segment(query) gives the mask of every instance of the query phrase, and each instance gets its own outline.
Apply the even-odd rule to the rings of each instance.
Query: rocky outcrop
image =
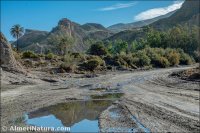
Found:
[[[19,46],[21,50],[26,50],[25,48],[31,45],[35,45],[38,46],[36,45],[41,43],[40,42],[46,38],[48,34],[48,33],[47,31],[43,31],[28,29],[27,30],[26,28],[25,33],[23,37],[20,37],[19,41],[18,39]],[[16,45],[16,42],[14,42],[13,45]]]
[[[19,62],[17,62],[13,54],[13,52],[9,43],[2,33],[0,33],[0,41],[1,39],[0,45],[1,59],[0,57],[1,68],[4,70],[12,72],[26,73],[22,66],[21,66]]]
[[[111,36],[112,34],[113,33],[101,25],[99,24],[93,23],[89,23],[82,25],[81,25],[66,18],[62,18],[58,23],[50,32],[41,31],[33,30],[26,30],[25,34],[21,37],[18,39],[20,49],[23,50],[31,50],[39,54],[41,50],[38,46],[42,47],[44,53],[50,50],[55,53],[59,53],[58,52],[55,41],[56,41],[56,38],[63,37],[67,37],[71,38],[72,42],[73,42],[69,48],[69,51],[78,52],[82,52],[87,51],[90,45],[95,41],[99,41]],[[50,41],[54,40],[53,43]],[[16,42],[12,43],[15,44]]]

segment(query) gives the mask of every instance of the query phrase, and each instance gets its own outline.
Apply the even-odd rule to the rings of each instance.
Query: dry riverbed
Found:
[[[38,71],[33,71],[28,75],[26,76],[18,74],[13,74],[5,71],[1,72],[1,122],[2,126],[10,126],[17,123],[12,122],[27,112],[35,111],[40,108],[45,107],[59,103],[68,102],[76,100],[84,100],[92,98],[103,99],[116,98],[111,106],[110,106],[101,113],[99,117],[99,126],[101,131],[116,131],[150,132],[187,132],[191,131],[196,132],[200,131],[199,120],[199,82],[188,81],[173,77],[168,77],[172,72],[187,69],[192,67],[181,67],[177,68],[173,68],[144,71],[134,72],[111,72],[104,74],[100,74],[91,78],[87,76],[75,74],[66,74],[52,75]],[[103,94],[118,93],[115,97],[108,95],[104,98]]]

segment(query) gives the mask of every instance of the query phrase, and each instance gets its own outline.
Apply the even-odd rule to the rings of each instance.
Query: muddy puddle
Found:
[[[124,113],[117,107],[110,109],[109,108],[116,105],[115,101],[120,98],[125,94],[121,93],[104,93],[106,94],[96,95],[91,95],[89,100],[74,100],[70,102],[65,103],[61,103],[54,105],[42,108],[38,110],[31,112],[27,113],[21,118],[16,120],[15,123],[19,123],[22,122],[30,126],[42,127],[47,128],[52,127],[55,129],[57,129],[62,128],[56,131],[60,132],[67,132],[62,130],[60,130],[63,129],[71,129],[67,131],[70,132],[98,132],[103,131],[110,132],[121,131],[136,132],[140,131],[145,132],[149,132],[136,118],[132,116],[127,119],[125,119]],[[100,118],[102,122],[102,118],[100,116],[105,110],[108,110],[107,115],[109,115],[104,118],[108,118],[110,119],[108,123],[104,122],[106,126],[100,126]],[[118,121],[120,125],[116,124],[112,124],[116,122],[114,121]],[[132,121],[124,124],[122,124],[126,121]],[[112,127],[107,127],[108,124]]]
[[[40,109],[36,111],[25,114],[25,123],[28,125],[32,125],[40,127],[40,126],[45,127],[55,127],[53,128],[62,127],[70,127],[70,132],[98,132],[99,130],[98,118],[102,111],[109,107],[112,103],[114,101],[108,100],[91,100],[89,101],[75,101],[67,103],[62,103],[44,108]]]
[[[125,94],[121,93],[106,93],[98,95],[91,95],[89,100],[73,100],[70,102],[65,103],[61,103],[54,105],[42,108],[38,110],[31,112],[27,113],[22,117],[13,122],[17,125],[21,123],[25,123],[26,125],[39,127],[48,128],[61,129],[55,131],[60,132],[66,132],[66,130],[62,129],[69,129],[67,132],[104,132],[148,132],[150,131],[141,124],[135,117],[130,115],[129,113],[123,112],[121,108],[116,105],[117,101]]]
[[[150,130],[143,125],[140,121],[127,110],[125,110],[125,108],[116,103],[109,107],[104,111],[102,113],[99,119],[100,119],[100,127],[101,132],[125,132],[134,133],[139,132],[150,133]]]
[[[100,99],[105,99],[116,100],[120,98],[125,94],[122,93],[104,93],[106,94],[96,95],[92,95],[91,96],[90,95],[91,99],[97,99],[95,100]]]

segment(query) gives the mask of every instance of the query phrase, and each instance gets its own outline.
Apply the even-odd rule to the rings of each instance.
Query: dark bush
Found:
[[[91,46],[89,50],[89,53],[92,55],[96,55],[100,56],[103,55],[107,55],[108,53],[108,51],[105,46],[101,43],[97,43],[92,45]]]
[[[24,53],[23,51],[22,58],[38,58],[39,56],[32,51],[25,51]]]
[[[193,54],[194,60],[195,61],[200,63],[200,51],[197,50],[196,52],[195,50]]]
[[[119,65],[117,66],[124,67],[128,67],[128,65],[126,61],[124,59],[125,56],[123,55],[117,55],[117,57],[116,55],[114,59],[116,63],[117,64]]]
[[[68,63],[62,63],[60,66],[61,71],[62,70],[65,70],[67,72],[74,72],[76,68],[76,65],[72,64],[69,65]]]
[[[189,55],[185,53],[181,53],[180,56],[180,64],[183,65],[189,65],[193,63],[192,59]]]
[[[82,70],[86,70],[93,71],[99,69],[104,69],[105,68],[105,64],[104,59],[103,61],[100,57],[96,56],[93,56],[92,58],[88,60],[81,64],[80,65],[80,66]]]
[[[85,55],[81,53],[71,53],[71,55],[69,55],[77,61],[75,62],[82,62],[86,60]]]
[[[118,63],[117,65],[114,59],[115,58],[110,55],[108,55],[103,58],[107,66],[108,65],[114,66],[119,65]]]
[[[81,56],[81,54],[79,53],[71,53],[72,56],[74,56],[74,58],[80,58]]]

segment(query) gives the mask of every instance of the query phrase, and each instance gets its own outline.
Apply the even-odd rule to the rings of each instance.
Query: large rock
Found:
[[[0,61],[2,69],[7,71],[14,72],[25,73],[25,71],[22,66],[21,66],[19,62],[17,62],[13,54],[13,52],[9,43],[2,33],[0,31],[0,48],[1,56]]]

